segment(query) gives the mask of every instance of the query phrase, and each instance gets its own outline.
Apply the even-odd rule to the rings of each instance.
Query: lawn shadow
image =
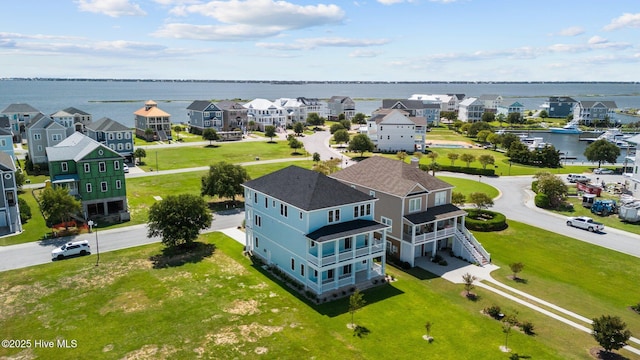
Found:
[[[204,146],[206,148],[217,148],[221,146],[217,144],[209,144]]]
[[[510,356],[510,359],[530,359],[531,357],[532,356],[524,355],[520,355],[517,353],[515,353]]]
[[[363,326],[357,324],[353,331],[353,336],[355,337],[362,338],[370,334],[371,331],[367,328]]]
[[[154,255],[148,259],[153,263],[153,269],[159,269],[182,266],[188,263],[196,263],[200,262],[205,258],[211,256],[215,250],[215,244],[208,244],[200,242],[194,242],[186,246],[181,246],[174,248],[165,247],[162,251],[162,254]]]

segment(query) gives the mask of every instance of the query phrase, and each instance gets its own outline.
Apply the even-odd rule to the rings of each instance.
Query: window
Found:
[[[284,204],[280,204],[280,212],[282,216],[287,217],[288,217],[288,206]]]
[[[121,151],[122,149],[123,151],[123,145],[122,143],[118,143],[117,146],[117,150]]]
[[[387,218],[383,216],[382,218],[381,216],[381,222],[386,225],[388,226],[392,226],[392,219]]]
[[[299,219],[302,220],[303,220],[303,214],[301,210],[299,213]]]
[[[67,162],[62,162],[61,165],[61,171],[66,172],[68,171],[68,166]]]
[[[119,170],[120,168],[120,162],[116,160],[115,162],[114,160],[114,168],[115,170]]]
[[[87,183],[86,186],[86,191],[87,193],[91,193],[92,191],[92,185],[91,183]]]
[[[101,190],[102,192],[106,192],[108,189],[107,182],[101,182]]]
[[[265,201],[264,204],[265,208],[268,208],[268,199],[269,198],[265,197]]]
[[[16,203],[15,199],[15,195],[13,191],[9,190],[7,191],[5,191],[5,196],[7,200],[7,204],[10,206],[14,206]]]
[[[120,133],[117,133],[116,137],[119,141],[120,140],[123,138],[122,133],[118,132]]]
[[[85,174],[86,173],[90,172],[90,165],[89,163],[85,163],[83,164],[84,170]]]
[[[375,197],[375,193],[376,195],[375,191],[371,190],[369,192],[370,196]]]
[[[43,149],[42,145],[38,145],[37,148],[39,152],[43,150]]]
[[[329,210],[328,218],[328,222],[330,223],[337,222],[340,220],[340,210],[338,209],[334,210]]]
[[[291,260],[291,270],[295,270],[295,261],[292,257]]]
[[[106,170],[106,163],[104,162],[99,162],[99,171],[101,172],[105,172]]]
[[[371,215],[371,204],[366,204],[366,215]]]
[[[108,135],[108,139],[110,140],[114,140],[114,138],[113,133],[109,133]]]
[[[300,264],[300,275],[304,277],[305,275],[305,271],[304,264]]]
[[[257,193],[254,193],[254,203],[257,203],[258,201],[258,197]]]
[[[116,180],[115,184],[116,188],[116,189],[120,189],[122,188],[122,184],[121,180]]]
[[[364,237],[364,246],[368,246],[369,244],[369,234],[365,234]]]
[[[349,265],[344,265],[342,271],[343,269],[343,275],[350,275],[352,270],[352,264],[347,264]]]
[[[422,198],[414,198],[409,200],[409,212],[416,212],[421,210],[421,204]]]
[[[358,206],[354,206],[354,218],[360,217],[359,216],[359,208]]]
[[[34,133],[34,140],[41,140],[41,134],[36,133],[35,135]]]
[[[5,147],[6,145],[6,140],[4,139],[0,139],[0,146]]]
[[[327,270],[327,279],[333,279],[334,277],[334,269],[331,269]]]
[[[259,239],[260,238],[256,237],[254,239],[254,247],[257,248],[259,247]]]
[[[316,242],[315,241],[311,241],[310,246],[312,248],[314,248],[316,246]]]
[[[256,226],[261,227],[261,216],[257,215],[255,215],[255,224]]]
[[[435,195],[435,200],[434,205],[436,206],[446,204],[446,197],[447,193],[444,191],[440,192],[437,192]]]
[[[348,237],[344,239],[344,242],[345,250],[348,250],[352,248],[352,238],[350,237]]]

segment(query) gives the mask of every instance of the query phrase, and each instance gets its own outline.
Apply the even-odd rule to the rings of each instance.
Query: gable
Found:
[[[414,123],[407,117],[401,113],[397,111],[394,111],[383,117],[381,122],[379,123],[388,125],[390,124],[407,125],[413,125]]]

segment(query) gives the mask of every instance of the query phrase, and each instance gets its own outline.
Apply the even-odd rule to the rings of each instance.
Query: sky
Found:
[[[19,0],[0,3],[0,78],[27,77],[84,78],[329,81],[640,81],[640,1],[636,0],[343,0],[313,1],[284,0]]]

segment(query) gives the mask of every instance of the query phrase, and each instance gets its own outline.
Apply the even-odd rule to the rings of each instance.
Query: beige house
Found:
[[[459,256],[471,262],[483,265],[490,262],[490,255],[465,227],[465,218],[466,212],[451,203],[451,197],[453,186],[419,169],[417,158],[410,165],[400,161],[378,156],[374,156],[342,170],[330,176],[361,191],[379,199],[375,209],[374,219],[390,227],[386,232],[387,244],[386,250],[388,255],[409,263],[414,267],[417,258],[424,257],[432,258],[441,251],[452,251],[455,256]]]
[[[148,141],[153,140],[160,140],[161,141],[172,140],[171,133],[171,125],[170,114],[158,108],[158,104],[154,100],[150,100],[145,103],[145,106],[134,112],[135,118],[135,125],[136,137],[144,138]]]

